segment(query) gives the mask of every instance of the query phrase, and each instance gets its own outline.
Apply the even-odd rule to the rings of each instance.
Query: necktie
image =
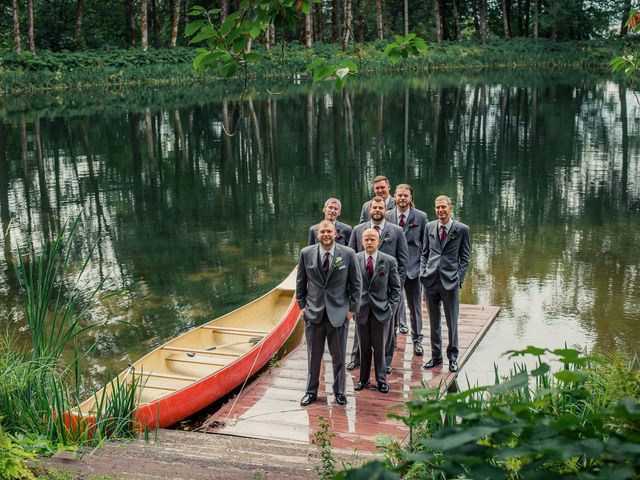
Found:
[[[377,225],[375,225],[374,228],[378,233],[379,235],[381,232],[381,230],[379,226]]]
[[[323,270],[325,274],[328,273],[329,269],[329,263],[330,253],[328,252],[326,252],[324,256],[324,259],[322,265]]]
[[[444,225],[442,225],[441,228],[441,233],[440,238],[441,242],[444,242],[446,238],[447,234],[446,230],[446,226]]]
[[[400,218],[399,225],[400,227],[404,228],[405,224],[405,216],[404,214],[400,214]]]
[[[366,270],[369,277],[370,279],[372,276],[374,271],[373,260],[371,255],[369,255],[366,264]]]

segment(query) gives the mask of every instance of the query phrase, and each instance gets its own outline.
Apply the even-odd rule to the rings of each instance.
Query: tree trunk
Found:
[[[455,36],[454,40],[460,40],[461,36],[461,28],[458,7],[458,0],[452,0],[452,4],[454,20]]]
[[[275,24],[271,23],[268,28],[267,32],[268,36],[268,43],[270,47],[271,47],[275,46],[276,40]]]
[[[178,26],[180,18],[180,0],[173,0],[172,11],[171,23],[170,44],[170,49],[175,49],[177,44]]]
[[[21,54],[21,40],[19,20],[19,8],[17,0],[13,0],[12,4],[13,14],[13,20],[14,42],[14,49],[17,54]]]
[[[34,17],[33,4],[33,0],[27,0],[28,27],[28,37],[29,49],[31,53],[35,54],[35,47],[34,24]]]
[[[157,9],[156,0],[151,0],[151,17],[152,29],[154,36],[156,39],[159,33],[159,24],[157,16]]]
[[[534,39],[538,39],[539,35],[539,24],[540,4],[540,0],[534,0]]]
[[[434,17],[435,25],[436,39],[437,43],[441,43],[443,40],[442,19],[441,16],[441,0],[434,0]]]
[[[126,39],[129,46],[135,46],[135,11],[134,9],[133,0],[125,0]]]
[[[409,17],[408,4],[408,0],[403,0],[403,16],[404,32],[404,36],[407,36],[409,33]]]
[[[342,47],[344,51],[348,48],[349,42],[349,38],[354,39],[353,30],[352,5],[352,0],[344,0],[344,22],[343,43]]]
[[[147,14],[148,0],[141,0],[140,20],[141,36],[141,46],[144,52],[148,50],[148,18]]]
[[[324,20],[322,8],[322,4],[315,4],[314,7],[314,38],[316,42],[324,42]]]
[[[377,39],[380,40],[384,39],[383,32],[382,9],[382,0],[376,0],[375,3],[376,26],[377,34]]]
[[[228,15],[228,11],[229,7],[228,0],[221,0],[220,3],[220,10],[221,10],[219,15],[221,24],[225,21]]]
[[[480,35],[480,39],[483,44],[486,44],[487,40],[487,34],[488,30],[487,25],[487,0],[479,0],[479,17]]]
[[[471,8],[474,26],[476,34],[476,39],[480,40],[481,36],[479,17],[477,0],[471,0]]]
[[[502,0],[503,12],[503,23],[505,38],[509,39],[511,38],[510,23],[510,16],[511,0]]]
[[[332,0],[332,25],[331,42],[336,44],[341,36],[340,27],[341,23],[340,18],[340,0]]]
[[[311,48],[313,45],[313,22],[311,10],[307,13],[309,14],[305,15],[304,30],[304,40],[306,48]]]
[[[631,4],[631,0],[624,0],[623,7],[622,18],[620,32],[620,36],[622,37],[626,36],[628,32],[628,28],[626,24],[627,21],[630,15]]]
[[[75,35],[75,50],[81,50],[84,45],[84,40],[82,32],[82,28],[84,0],[77,0],[76,5]]]
[[[523,11],[522,0],[517,0],[517,9],[518,31],[518,36],[523,36],[523,17],[524,19]]]

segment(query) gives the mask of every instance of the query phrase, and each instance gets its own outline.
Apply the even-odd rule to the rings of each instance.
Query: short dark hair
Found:
[[[373,179],[372,184],[374,184],[381,181],[385,181],[387,184],[391,184],[390,183],[386,176],[380,175],[378,175]]]

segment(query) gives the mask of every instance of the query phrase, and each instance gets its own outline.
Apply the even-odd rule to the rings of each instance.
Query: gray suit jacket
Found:
[[[396,258],[379,251],[374,270],[373,276],[369,278],[366,268],[366,262],[368,255],[362,250],[356,256],[362,279],[362,288],[359,309],[356,315],[356,321],[360,324],[367,324],[371,312],[378,322],[386,322],[390,320],[400,300],[401,287]]]
[[[471,250],[470,232],[468,226],[455,220],[443,245],[441,243],[438,230],[440,222],[436,220],[427,223],[427,237],[421,258],[421,281],[425,287],[430,287],[436,280],[440,276],[443,285],[446,290],[452,290],[459,287],[464,280],[470,260]]]
[[[421,257],[424,243],[426,240],[426,226],[428,222],[426,213],[418,209],[411,208],[409,216],[405,220],[405,225],[403,229],[407,243],[408,249],[408,261],[406,277],[410,279],[416,279],[420,274],[420,269]],[[399,217],[397,209],[394,208],[386,213],[386,220],[397,225],[399,224]]]
[[[371,199],[363,204],[360,217],[360,223],[363,223],[371,219],[369,209],[370,211]],[[387,205],[387,209],[389,210],[395,207],[395,201],[393,197],[390,197]]]
[[[336,238],[336,243],[346,246],[348,246],[350,238],[352,231],[352,227],[348,225],[338,221],[336,221],[336,229],[337,233]],[[316,231],[318,224],[312,226],[309,230],[309,234],[308,245],[313,245],[318,243]]]
[[[404,284],[408,261],[408,249],[406,239],[401,228],[387,221],[385,227],[380,236],[380,243],[378,247],[379,251],[390,255],[396,259],[398,263],[398,271],[400,278],[401,284]],[[365,229],[372,228],[372,223],[369,220],[354,227],[350,240],[349,246],[357,252],[363,251],[362,238],[362,234]]]
[[[296,299],[301,310],[304,310],[305,319],[313,323],[321,323],[325,310],[330,323],[335,327],[340,327],[345,321],[348,310],[356,313],[360,296],[361,284],[360,272],[357,266],[355,253],[351,248],[336,244],[334,258],[326,275],[323,271],[319,256],[320,244],[304,247],[300,253],[297,271],[296,292]]]

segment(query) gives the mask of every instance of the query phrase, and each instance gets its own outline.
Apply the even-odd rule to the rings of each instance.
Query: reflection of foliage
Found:
[[[399,466],[392,468],[394,459],[386,466],[381,463],[370,464],[364,469],[339,474],[338,478],[358,479],[373,478],[417,478],[433,479],[474,478],[634,478],[640,464],[640,404],[636,396],[640,385],[637,360],[613,360],[614,368],[608,368],[610,363],[572,349],[547,350],[530,347],[524,350],[508,352],[513,356],[533,355],[538,358],[537,368],[529,372],[525,365],[516,366],[509,377],[489,387],[479,387],[433,400],[429,391],[417,392],[418,398],[406,404],[409,415],[400,418],[412,429],[422,428],[422,434],[397,456]],[[551,354],[564,366],[556,372],[540,359],[542,354]],[[621,378],[626,379],[624,388],[612,390],[608,384],[612,381],[618,384]]]

